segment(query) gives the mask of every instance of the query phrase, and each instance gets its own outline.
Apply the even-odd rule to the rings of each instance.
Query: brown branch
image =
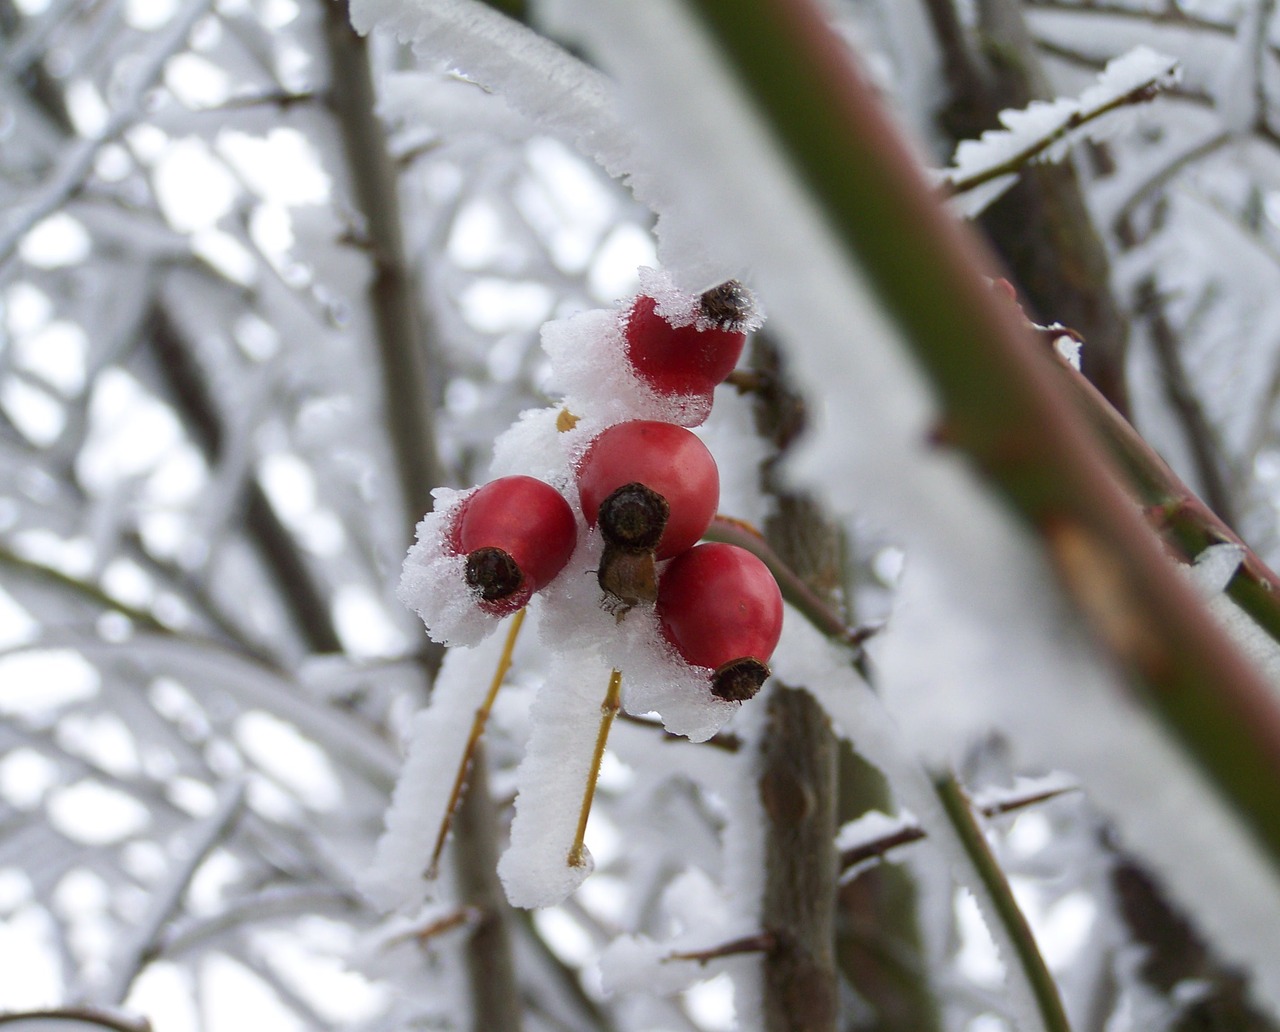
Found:
[[[660,962],[693,961],[704,967],[709,961],[725,957],[753,953],[770,953],[778,947],[777,937],[770,933],[764,932],[733,940],[712,948],[696,951],[674,952],[663,957]]]
[[[432,505],[430,490],[445,482],[436,450],[424,336],[411,270],[404,246],[397,170],[379,117],[367,43],[352,28],[348,3],[323,3],[326,46],[331,67],[330,100],[339,127],[355,209],[360,213],[375,269],[369,295],[381,372],[389,437],[395,459],[405,541],[409,542],[414,524]],[[510,942],[510,909],[496,874],[497,823],[489,790],[483,750],[477,748],[470,775],[470,786],[457,813],[453,850],[461,901],[485,916],[467,941],[466,954],[473,1026],[486,1032],[518,1032],[521,1026],[521,999]]]
[[[129,1016],[116,1012],[87,1007],[64,1008],[8,1013],[0,1014],[0,1025],[11,1023],[51,1023],[55,1025],[66,1022],[74,1026],[92,1025],[117,1032],[151,1032],[152,1026],[146,1018]]]
[[[764,1026],[770,1032],[835,1032],[838,1018],[838,979],[835,954],[837,858],[834,843],[837,809],[837,751],[831,726],[819,703],[801,687],[774,683],[765,696],[766,724],[759,742],[758,790],[766,824],[763,831],[765,868],[761,918],[772,944],[762,963]],[[847,636],[845,621],[831,606],[843,580],[841,539],[811,500],[781,489],[774,469],[781,456],[803,430],[806,415],[802,400],[786,386],[778,352],[766,335],[756,335],[752,361],[771,388],[756,396],[755,416],[759,433],[773,443],[778,453],[762,469],[762,486],[776,498],[775,512],[766,523],[767,543],[795,589],[813,601],[813,613],[827,613],[832,635]]]

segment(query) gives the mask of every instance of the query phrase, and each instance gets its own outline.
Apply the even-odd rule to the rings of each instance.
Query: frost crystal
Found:
[[[419,615],[432,639],[443,644],[470,646],[478,644],[496,628],[501,619],[484,611],[477,605],[476,596],[465,580],[465,558],[453,551],[448,539],[453,520],[461,504],[472,492],[437,487],[432,493],[436,506],[419,523],[416,530],[416,542],[410,549],[404,561],[397,597],[408,607]]]

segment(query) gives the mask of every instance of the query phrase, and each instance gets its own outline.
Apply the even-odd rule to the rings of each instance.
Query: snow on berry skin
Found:
[[[752,698],[769,674],[767,663],[781,636],[784,609],[779,589],[766,564],[745,549],[725,543],[703,543],[679,555],[668,564],[661,576],[655,610],[664,636],[690,665],[711,668],[711,693],[730,702]]]
[[[758,305],[749,290],[732,280],[700,295],[681,291],[663,270],[640,268],[640,294],[622,301],[619,310],[592,310],[544,324],[540,337],[551,366],[551,388],[564,396],[564,404],[577,415],[602,426],[629,419],[653,419],[694,427],[704,422],[711,411],[714,387],[731,371],[741,351],[741,338],[764,321]],[[664,380],[663,366],[670,371]]]
[[[627,314],[624,336],[626,354],[636,374],[658,394],[666,396],[691,396],[703,399],[709,413],[714,390],[735,368],[746,340],[744,325],[751,308],[750,298],[744,287],[735,281],[729,281],[701,294],[694,321],[681,325],[674,325],[658,313],[656,298],[643,294],[638,296]]]
[[[565,567],[577,541],[577,526],[573,511],[561,494],[548,484],[529,476],[517,475],[497,479],[473,492],[463,503],[451,527],[450,544],[455,552],[466,556],[465,579],[478,596],[479,607],[496,615],[509,615],[526,605],[532,594],[548,584]]]
[[[483,487],[462,491],[442,488],[433,489],[434,508],[417,525],[417,540],[409,550],[403,565],[397,597],[421,617],[432,640],[448,645],[475,646],[492,632],[504,617],[526,603],[533,592],[545,586],[555,574],[550,567],[566,564],[576,542],[577,522],[570,504],[549,485],[527,477],[501,479]],[[510,555],[520,576],[511,595],[484,601],[484,586],[468,583],[469,557],[488,548]],[[473,566],[481,566],[487,558],[495,570],[476,570],[470,579],[480,581],[506,568],[500,558],[486,552]],[[497,504],[508,489],[516,505]],[[470,515],[473,500],[484,493],[479,507]],[[515,489],[493,487],[516,479]],[[501,587],[494,587],[489,594],[501,594]],[[541,487],[533,488],[522,482],[531,481]]]

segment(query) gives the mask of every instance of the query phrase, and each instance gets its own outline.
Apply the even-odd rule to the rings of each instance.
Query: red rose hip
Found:
[[[605,430],[591,442],[576,471],[583,513],[589,523],[599,525],[606,544],[598,574],[599,585],[613,598],[628,606],[657,599],[656,561],[686,550],[700,538],[713,518],[719,499],[719,479],[716,463],[704,444],[688,430],[670,423],[636,420],[617,424]]]
[[[629,485],[638,484],[661,497],[668,509],[667,519],[656,541],[648,545],[659,559],[668,558],[694,545],[710,525],[719,501],[719,477],[715,460],[701,440],[689,430],[663,421],[632,420],[611,426],[593,439],[577,468],[577,479],[583,512],[589,524],[596,524],[610,495]],[[610,530],[602,524],[607,539]]]
[[[656,610],[664,636],[689,664],[712,669],[712,694],[728,701],[741,701],[754,696],[770,673],[767,664],[780,638],[783,619],[782,597],[774,578],[763,562],[747,550],[725,543],[703,543],[674,558],[664,570],[659,583]]]
[[[569,503],[551,486],[527,475],[503,477],[479,488],[464,500],[451,527],[450,544],[457,554],[466,556],[465,579],[477,596],[481,607],[497,616],[513,613],[527,604],[533,593],[546,586],[566,565],[576,543],[576,521]]]
[[[705,421],[715,386],[723,381],[736,366],[745,342],[745,328],[755,312],[750,293],[738,281],[728,281],[700,295],[694,320],[686,325],[674,326],[657,312],[657,300],[644,294],[636,299],[626,317],[624,336],[626,354],[636,374],[656,392],[666,396],[692,396],[705,399],[706,405],[698,407],[688,421],[691,426]]]

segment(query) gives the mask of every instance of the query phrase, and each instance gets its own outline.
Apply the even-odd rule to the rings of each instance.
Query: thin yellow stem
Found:
[[[511,665],[514,648],[527,611],[521,608],[515,615],[510,625],[505,643],[491,684],[483,703],[476,711],[471,729],[449,798],[444,815],[425,875],[427,879],[437,878],[439,860],[461,799],[475,749],[484,729],[499,690]]]
[[[602,715],[586,784],[574,841],[568,855],[568,864],[573,867],[582,866],[586,829],[606,744],[614,718],[620,708],[621,673],[615,668],[611,674],[606,695],[601,707]]]

